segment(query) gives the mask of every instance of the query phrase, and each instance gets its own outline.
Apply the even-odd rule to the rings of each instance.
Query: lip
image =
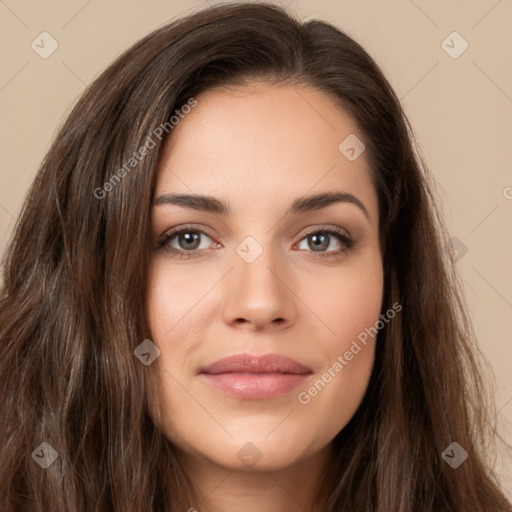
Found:
[[[212,387],[229,396],[237,398],[257,400],[273,398],[287,393],[299,386],[312,374],[312,370],[306,366],[292,359],[280,354],[270,354],[259,356],[243,353],[220,359],[212,364],[201,369],[199,373]]]

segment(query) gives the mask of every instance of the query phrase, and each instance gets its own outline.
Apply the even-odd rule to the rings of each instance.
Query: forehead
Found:
[[[300,85],[271,85],[255,81],[249,85],[210,90],[196,97],[197,104],[188,114],[183,115],[168,137],[158,170],[157,193],[175,192],[208,194],[222,197],[231,202],[241,201],[246,209],[250,202],[285,202],[303,194],[335,189],[357,195],[367,203],[367,209],[377,209],[375,193],[365,152],[354,160],[349,160],[339,145],[349,137],[363,138],[356,122],[328,95],[310,86]]]

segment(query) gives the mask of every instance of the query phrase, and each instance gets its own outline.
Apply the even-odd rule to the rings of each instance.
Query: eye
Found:
[[[307,232],[305,237],[299,243],[299,248],[305,250],[309,250],[311,256],[330,257],[335,256],[348,250],[354,246],[354,242],[345,231],[340,228],[334,227],[330,227],[328,228],[315,228]],[[305,243],[308,247],[300,247],[300,245]],[[328,250],[330,246],[332,250]],[[333,243],[335,247],[332,248]]]
[[[158,243],[158,248],[163,248],[172,254],[176,254],[180,253],[180,258],[189,258],[193,256],[199,255],[209,248],[211,244],[203,240],[205,238],[213,242],[212,238],[203,230],[193,226],[184,226],[167,233],[166,233]]]
[[[174,256],[179,255],[180,258],[190,258],[200,256],[208,250],[214,243],[216,247],[222,247],[222,245],[214,242],[212,238],[206,231],[195,226],[183,226],[166,233],[158,242],[158,248],[162,248]],[[340,228],[331,226],[326,228],[318,227],[309,229],[299,243],[294,246],[301,250],[309,251],[309,256],[328,257],[334,257],[352,248],[355,244],[346,231]],[[306,243],[308,247],[301,247],[300,245]]]

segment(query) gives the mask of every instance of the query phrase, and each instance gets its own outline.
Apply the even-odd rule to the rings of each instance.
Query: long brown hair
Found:
[[[0,511],[152,511],[202,509],[189,479],[180,466],[173,446],[149,419],[149,399],[157,383],[153,366],[144,366],[134,355],[134,350],[149,334],[144,302],[151,243],[150,217],[157,165],[166,136],[172,136],[172,115],[209,88],[257,79],[313,86],[331,96],[358,124],[364,137],[379,202],[385,274],[384,312],[397,301],[404,310],[379,332],[375,364],[367,392],[354,417],[334,440],[335,460],[321,485],[324,512],[511,511],[511,505],[501,491],[488,454],[497,438],[494,404],[454,267],[444,248],[448,237],[436,204],[433,182],[415,147],[412,132],[399,101],[380,69],[360,45],[333,25],[320,21],[301,22],[278,6],[261,3],[234,3],[208,8],[159,28],[124,53],[88,87],[59,131],[38,172],[17,223],[3,263],[3,286],[0,299]],[[454,470],[441,455],[455,441],[468,453],[468,458]],[[43,469],[36,458],[49,462],[52,454],[58,457]]]

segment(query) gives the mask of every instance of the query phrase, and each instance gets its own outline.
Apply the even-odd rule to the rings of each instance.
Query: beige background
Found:
[[[415,0],[386,1],[282,0],[303,19],[320,18],[335,24],[362,44],[382,67],[401,99],[418,138],[423,154],[439,185],[439,193],[450,232],[468,250],[457,263],[466,287],[468,300],[482,349],[496,373],[498,418],[507,441],[512,444],[512,336],[512,279],[510,269],[512,258],[512,65],[512,2],[508,0],[477,1]],[[61,120],[87,85],[118,55],[133,42],[175,17],[207,5],[207,1],[72,1],[0,0],[0,44],[2,59],[0,74],[1,147],[0,184],[0,253],[4,249],[26,192]],[[46,59],[41,58],[30,45],[44,30],[58,42],[58,49]],[[453,58],[443,49],[442,42],[456,30],[470,46],[457,58]],[[500,451],[497,466],[508,493],[512,496],[512,461]],[[460,40],[448,38],[446,44],[453,46],[452,52],[462,48]]]

